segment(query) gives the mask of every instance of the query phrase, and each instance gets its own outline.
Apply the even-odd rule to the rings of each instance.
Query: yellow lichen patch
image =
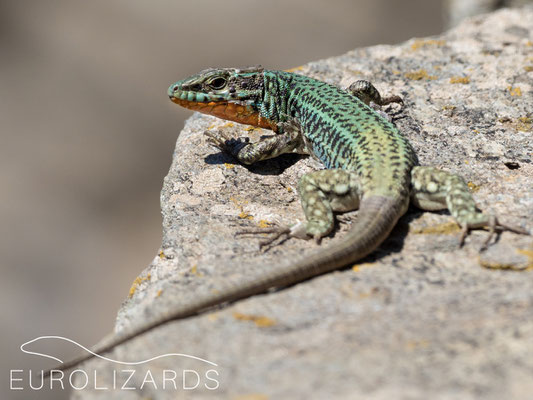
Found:
[[[528,117],[520,117],[514,125],[517,130],[526,132],[531,130],[532,128],[533,119]]]
[[[234,197],[230,197],[230,201],[232,201],[240,210],[241,211],[238,216],[239,218],[244,219],[252,220],[254,217],[246,212],[243,208],[243,205],[247,204],[248,202],[249,201],[245,200],[238,199]]]
[[[473,132],[477,134],[478,134],[481,132],[477,129],[473,129]]]
[[[210,130],[214,128],[214,127],[218,124],[215,123],[211,124],[208,128],[208,130]]]
[[[392,70],[391,73],[392,71],[393,75],[400,75],[401,73],[401,71],[397,70]]]
[[[304,69],[304,66],[299,66],[295,67],[285,70],[287,72],[291,72],[300,71]]]
[[[412,340],[407,342],[406,345],[407,349],[410,350],[414,350],[418,348],[427,348],[430,344],[431,343],[427,340],[422,339],[420,340]]]
[[[258,227],[262,228],[266,228],[271,226],[272,224],[269,222],[265,220],[261,219],[260,221],[259,219],[257,226],[258,224]]]
[[[199,271],[198,270],[197,266],[196,264],[192,266],[190,270],[190,273],[196,276],[203,276],[203,274]]]
[[[427,71],[424,69],[419,69],[421,70],[410,72],[408,72],[404,74],[405,77],[412,80],[420,80],[424,79],[429,80],[433,80],[437,79],[437,77],[432,75],[428,75]]]
[[[149,272],[146,276],[142,277],[137,277],[132,284],[132,285],[129,291],[128,297],[131,298],[135,293],[137,289],[142,282],[147,281],[151,279],[151,275]]]
[[[528,41],[524,44],[529,47],[533,46],[533,41]]]
[[[508,270],[517,271],[533,270],[533,246],[528,248],[515,248],[514,250],[519,256],[514,255],[507,252],[496,252],[492,258],[483,257],[481,253],[478,257],[478,261],[481,266],[490,269]]]
[[[274,325],[277,323],[272,319],[264,316],[252,315],[244,314],[237,312],[233,312],[233,316],[236,320],[245,321],[251,321],[255,323],[258,327],[269,327]]]
[[[460,232],[460,226],[454,221],[450,221],[448,222],[436,225],[412,229],[412,234],[455,234]]]
[[[520,87],[516,86],[517,87],[508,86],[507,88],[511,96],[521,97],[522,95],[522,93]]]
[[[526,65],[528,66],[524,66],[523,69],[527,72],[532,72],[533,70],[533,66],[531,65]]]
[[[457,107],[454,105],[444,105],[442,108],[442,110],[455,110]]]
[[[528,256],[528,263],[525,268],[525,269],[529,270],[533,270],[533,248],[529,248],[531,249],[517,249],[516,251],[520,254],[525,255],[527,258]]]
[[[229,163],[224,163],[224,165],[226,168],[227,169],[233,169],[235,166],[235,164]]]
[[[364,263],[360,264],[356,264],[352,266],[352,270],[356,272],[360,271],[361,268],[374,266],[374,264],[372,263]]]
[[[244,129],[249,132],[250,132],[262,129],[254,126],[251,126]]]
[[[467,184],[472,193],[476,193],[480,188],[481,186],[469,181]]]
[[[222,128],[233,127],[236,125],[232,122],[229,122],[225,124],[222,127]]]
[[[238,207],[242,207],[242,205],[247,204],[248,204],[248,202],[247,200],[239,199],[234,197],[230,197],[230,201],[231,201]]]
[[[159,292],[156,293],[156,297],[160,297],[163,292],[163,290],[161,289],[157,291]]]
[[[241,211],[241,212],[238,216],[239,218],[244,219],[253,220],[254,217],[246,212],[245,211]]]
[[[470,78],[467,76],[463,77],[459,76],[455,76],[450,78],[450,83],[453,84],[466,84],[470,83]]]
[[[219,315],[219,314],[215,312],[208,314],[207,319],[212,322],[216,321],[217,319],[218,321]]]
[[[481,266],[488,269],[500,270],[504,270],[523,271],[530,268],[528,266],[522,267],[518,267],[514,264],[508,263],[510,264],[486,260],[484,260],[479,257],[478,256],[478,261]]]
[[[446,43],[444,40],[426,39],[422,40],[415,40],[411,45],[411,50],[415,51],[418,50],[423,47],[427,47],[432,46],[439,47],[445,45]]]
[[[464,160],[465,165],[466,164],[469,164],[470,163],[469,160]]]
[[[164,250],[161,250],[158,255],[161,259],[165,259],[166,257],[166,256],[163,251]]]

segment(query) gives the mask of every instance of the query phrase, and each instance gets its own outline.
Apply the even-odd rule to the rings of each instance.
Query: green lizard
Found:
[[[292,152],[312,154],[328,168],[302,176],[298,188],[306,219],[304,235],[318,241],[334,229],[334,211],[360,210],[351,232],[320,251],[299,258],[274,272],[268,272],[250,281],[222,286],[217,293],[196,299],[146,325],[118,337],[111,343],[93,350],[98,353],[106,352],[135,337],[169,321],[186,318],[201,313],[212,307],[262,293],[274,287],[283,287],[340,268],[367,255],[382,243],[411,203],[424,210],[448,209],[462,229],[461,245],[470,229],[487,227],[490,232],[485,243],[489,242],[495,230],[507,230],[523,234],[528,232],[499,223],[496,217],[478,211],[466,184],[461,177],[435,168],[419,166],[415,152],[406,138],[400,134],[394,125],[370,107],[370,102],[380,105],[402,101],[398,96],[383,98],[368,81],[358,81],[345,91],[326,83],[294,73],[265,70],[259,67],[243,69],[209,69],[171,85],[168,92],[170,99],[181,106],[225,119],[273,130],[276,134],[251,144],[245,139],[229,139],[221,133],[208,132],[211,142],[246,164]],[[62,370],[73,367],[93,356],[88,354],[57,368]],[[300,231],[291,231],[290,235],[301,236]]]

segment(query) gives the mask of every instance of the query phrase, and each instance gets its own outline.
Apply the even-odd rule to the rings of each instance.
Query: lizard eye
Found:
[[[216,90],[220,90],[221,89],[225,86],[227,82],[225,78],[219,77],[214,79],[209,83],[209,85],[210,87]]]

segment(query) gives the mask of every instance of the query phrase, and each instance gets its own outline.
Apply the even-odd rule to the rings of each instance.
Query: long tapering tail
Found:
[[[315,253],[299,259],[287,265],[282,265],[275,270],[271,270],[246,282],[228,282],[216,293],[194,300],[188,304],[180,305],[175,311],[162,315],[157,319],[131,331],[120,335],[112,342],[93,349],[94,353],[103,354],[124,343],[155,328],[171,321],[187,318],[204,312],[212,307],[235,301],[266,292],[270,289],[288,286],[337,269],[362,258],[374,250],[389,234],[405,210],[401,199],[382,196],[371,196],[362,200],[356,222],[351,230],[346,236]],[[64,363],[53,370],[68,370],[87,360],[93,358],[94,354],[88,353],[69,362]],[[43,377],[49,377],[52,370],[43,372]]]

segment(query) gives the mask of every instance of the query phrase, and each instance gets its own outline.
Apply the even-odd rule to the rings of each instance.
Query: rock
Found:
[[[457,247],[459,231],[447,213],[420,212],[412,207],[382,246],[362,262],[279,291],[253,297],[200,316],[166,324],[118,348],[107,356],[121,361],[138,361],[168,353],[184,353],[213,363],[183,356],[169,356],[138,366],[128,385],[142,390],[117,392],[117,398],[193,399],[407,398],[526,399],[533,390],[533,238],[505,232],[488,252],[478,253],[487,232],[473,231],[462,248]],[[394,105],[386,110],[416,148],[422,165],[432,165],[465,176],[481,209],[496,214],[507,223],[533,229],[533,167],[532,162],[533,8],[505,10],[469,20],[440,37],[411,40],[398,46],[374,46],[296,68],[296,72],[345,87],[358,78],[372,80],[384,94],[398,93],[405,99],[405,108]],[[258,252],[258,237],[234,236],[237,231],[278,221],[288,223],[303,219],[296,190],[298,178],[316,166],[311,159],[291,155],[245,167],[208,145],[204,130],[220,128],[239,137],[246,127],[194,113],[179,136],[171,167],[162,191],[163,241],[160,253],[138,279],[117,315],[116,332],[132,329],[199,295],[215,290],[227,279],[247,280],[317,246],[311,242],[289,240],[267,252]],[[94,359],[83,366],[97,371],[98,386],[113,387],[113,370],[118,371],[118,382],[124,381],[129,367]],[[88,389],[72,393],[75,399],[111,398],[108,391]],[[349,228],[350,217],[322,246],[340,239]],[[168,381],[163,391],[163,377],[172,378],[175,372],[177,389]],[[251,139],[271,132],[250,130]]]
[[[451,27],[456,25],[467,17],[472,17],[476,15],[493,11],[499,8],[508,7],[518,7],[532,2],[529,0],[445,0],[444,4],[444,8],[447,24]]]

